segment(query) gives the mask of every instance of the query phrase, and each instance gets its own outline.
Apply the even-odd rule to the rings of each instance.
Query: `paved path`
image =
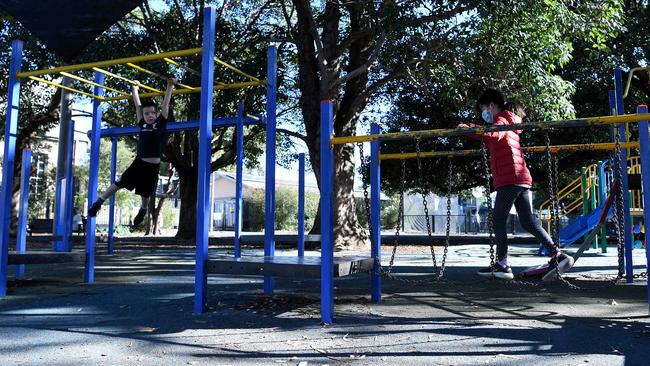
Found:
[[[318,279],[277,280],[276,296],[261,296],[261,279],[252,277],[233,278],[210,276],[209,298],[210,310],[203,315],[193,315],[193,251],[189,249],[158,249],[121,250],[112,256],[98,255],[95,285],[80,285],[81,270],[73,265],[33,266],[27,270],[28,280],[14,285],[8,296],[0,300],[0,365],[405,365],[649,365],[650,329],[645,281],[593,291],[574,291],[558,284],[547,286],[517,286],[475,278],[474,271],[487,263],[486,246],[467,246],[451,247],[445,281],[416,285],[385,279],[383,302],[376,304],[368,302],[369,279],[367,274],[358,274],[335,281],[337,295],[335,324],[324,327],[319,324]],[[611,247],[607,256],[589,252],[577,264],[570,281],[588,288],[602,287],[605,274],[616,273],[616,251]],[[409,279],[430,279],[430,259],[423,248],[417,248],[417,254],[399,255],[395,272]],[[533,246],[512,248],[512,264],[518,269],[541,262],[542,258],[532,256]],[[634,252],[639,272],[644,271],[644,252]]]

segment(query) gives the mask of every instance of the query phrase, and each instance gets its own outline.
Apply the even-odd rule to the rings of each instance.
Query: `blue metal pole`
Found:
[[[94,99],[93,103],[92,126],[90,140],[90,159],[88,186],[88,197],[87,208],[88,211],[97,198],[100,146],[100,135],[102,116],[102,108],[99,100]],[[84,275],[84,282],[89,283],[94,283],[94,267],[96,223],[96,217],[88,217],[86,227],[86,255]],[[94,77],[96,84],[104,85],[104,74],[95,71]],[[104,89],[100,86],[94,86],[94,94],[100,96],[104,96]]]
[[[108,235],[107,250],[108,254],[113,254],[114,246],[114,225],[115,197],[115,193],[109,197],[109,212]],[[116,180],[116,169],[117,151],[117,147],[118,141],[116,137],[111,137],[111,153],[110,176],[110,185],[114,184]]]
[[[16,253],[25,253],[26,249],[26,232],[28,212],[28,206],[30,183],[31,162],[32,156],[32,149],[23,149],[22,156],[21,172],[20,195],[18,221],[17,234]],[[25,271],[25,265],[17,265],[16,272],[16,279],[23,279]]]
[[[370,217],[372,229],[371,236],[371,257],[374,258],[373,270],[371,276],[371,300],[374,302],[381,302],[381,234],[380,209],[381,205],[380,198],[380,166],[379,161],[380,145],[379,141],[371,142],[370,171],[370,191],[371,217]],[[380,128],[378,124],[373,123],[371,126],[371,134],[380,134]]]
[[[140,131],[139,126],[135,125],[130,126],[107,128],[101,130],[101,137],[111,137],[130,136],[137,135]],[[199,129],[199,120],[188,120],[190,121],[172,122],[168,123],[165,130],[169,133],[173,132],[197,130]],[[212,129],[236,126],[239,117],[229,117],[213,118],[212,125]],[[247,116],[243,118],[245,126],[252,125],[265,125],[264,116],[260,114],[250,116]]]
[[[70,120],[69,125],[67,149],[66,154],[65,173],[65,184],[66,182],[65,195],[63,201],[65,204],[65,209],[63,222],[64,226],[63,250],[68,252],[72,250],[71,238],[72,234],[72,212],[74,201],[74,184],[73,163],[74,141],[74,130],[75,124],[74,120]]]
[[[7,105],[4,139],[4,150],[2,170],[2,183],[0,193],[0,223],[2,226],[0,232],[0,296],[6,296],[6,284],[8,264],[9,235],[12,210],[12,190],[14,175],[15,152],[19,109],[20,89],[20,81],[15,77],[16,73],[20,71],[23,51],[23,42],[15,39],[12,43],[12,53],[9,74]]]
[[[276,102],[277,54],[277,48],[274,46],[269,46],[267,53],[267,92],[266,115],[266,152],[265,209],[265,237],[264,256],[274,256],[275,248],[275,174],[276,152],[276,117],[277,109]],[[273,293],[274,283],[274,278],[269,276],[264,276],[264,293],[268,295]]]
[[[236,126],[236,176],[235,199],[235,221],[234,254],[235,258],[241,258],[241,240],[242,220],[243,198],[243,182],[244,134],[243,122],[244,112],[244,105],[239,103],[237,110],[237,114],[239,120]]]
[[[650,208],[650,135],[648,129],[648,121],[640,121],[638,125],[639,129],[640,153],[640,158],[642,182],[642,190],[644,210],[643,214],[644,222],[646,226],[646,235],[648,235],[648,223],[650,223],[650,209],[644,209],[646,208]],[[650,314],[650,277],[648,277],[647,280],[648,309]],[[646,271],[650,269],[650,252],[646,247]],[[641,105],[637,107],[637,113],[648,113],[648,107],[645,105]]]
[[[212,6],[204,7],[203,42],[200,105],[199,153],[198,172],[197,207],[196,250],[195,283],[195,296],[194,313],[202,313],[207,305],[207,274],[206,267],[208,259],[208,236],[210,212],[210,174],[211,152],[214,73],[215,38],[216,22],[216,8]]]
[[[333,152],[330,146],[330,138],[333,132],[333,105],[331,101],[321,101],[321,108],[320,154],[321,196],[320,202],[321,208],[321,321],[325,324],[330,324],[333,322],[334,300],[333,271],[333,209],[332,205],[333,169]]]
[[[627,166],[627,149],[621,149],[621,171],[622,181],[624,216],[625,259],[626,275],[626,282],[633,283],[633,261],[632,248],[633,244],[632,239],[631,224],[630,203]],[[620,68],[616,68],[614,73],[615,79],[616,105],[616,109],[617,115],[624,115],[623,86],[623,72]],[[626,125],[623,123],[618,126],[621,143],[627,141],[627,136]]]
[[[299,157],[299,167],[298,202],[298,225],[297,229],[298,239],[298,257],[304,257],[305,241],[305,154],[300,152]]]

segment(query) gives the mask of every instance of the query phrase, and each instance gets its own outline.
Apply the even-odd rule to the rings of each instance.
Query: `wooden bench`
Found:
[[[206,268],[208,273],[220,274],[268,276],[302,278],[320,278],[321,272],[321,258],[317,257],[275,256],[271,257],[257,256],[245,256],[239,259],[231,257],[222,257],[209,259]],[[369,257],[353,256],[348,256],[344,257],[334,257],[334,264],[333,273],[334,277],[340,277],[352,274],[371,270],[373,265],[373,259]]]

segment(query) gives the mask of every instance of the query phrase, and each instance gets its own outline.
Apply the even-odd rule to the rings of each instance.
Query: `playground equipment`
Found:
[[[201,87],[178,84],[174,94],[200,93],[200,117],[198,121],[189,121],[169,124],[168,131],[199,129],[199,151],[196,244],[195,293],[194,313],[202,313],[207,307],[207,277],[209,273],[248,275],[264,275],[264,294],[272,294],[274,287],[274,276],[301,277],[321,275],[322,293],[329,302],[333,301],[332,275],[342,276],[369,268],[373,260],[367,257],[339,258],[335,261],[331,260],[333,254],[331,245],[323,250],[321,257],[275,257],[275,224],[274,219],[275,201],[276,121],[276,46],[269,47],[267,55],[267,79],[263,80],[249,75],[220,60],[215,57],[215,33],[216,11],[214,7],[205,7],[204,12],[202,47],[186,50],[59,67],[45,70],[21,72],[22,41],[13,41],[9,88],[9,102],[5,135],[5,150],[3,166],[0,219],[4,225],[0,237],[0,296],[6,295],[6,287],[11,191],[5,187],[12,187],[17,125],[18,98],[21,79],[30,79],[93,98],[89,191],[88,199],[89,205],[96,200],[100,140],[102,136],[101,123],[102,107],[101,103],[129,99],[128,93],[104,86],[104,76],[116,78],[131,84],[135,82],[104,68],[114,66],[128,67],[162,79],[167,78],[137,64],[148,61],[163,60],[172,64],[175,58],[201,54]],[[266,163],[264,257],[242,256],[239,248],[241,219],[237,225],[235,258],[209,258],[208,253],[208,235],[210,211],[210,169],[212,129],[216,125],[220,127],[237,124],[238,132],[242,131],[244,123],[264,123],[266,127]],[[266,115],[243,117],[243,108],[238,108],[238,117],[230,119],[213,119],[212,112],[214,90],[250,87],[266,85],[267,94]],[[95,217],[87,221],[84,260],[84,283],[94,282],[95,230]],[[249,79],[244,82],[229,84],[214,81],[215,62]],[[64,75],[80,82],[93,85],[93,92],[88,92],[45,79],[45,75]],[[133,134],[137,128],[131,127],[103,130],[103,136],[114,138],[122,134]],[[139,95],[145,97],[164,95],[162,91],[148,85],[139,85],[150,92]],[[94,70],[94,81],[72,74],[83,70]],[[238,143],[238,165],[241,178],[242,139]],[[21,254],[15,264],[23,263],[26,257]],[[46,260],[53,263],[55,255],[49,255]],[[238,179],[239,196],[241,199],[241,179]]]
[[[501,131],[518,130],[541,130],[547,132],[552,129],[572,127],[592,127],[634,122],[638,122],[642,135],[640,139],[642,172],[648,172],[650,165],[650,151],[647,138],[644,141],[643,132],[647,137],[648,119],[647,109],[643,106],[638,109],[637,114],[586,118],[544,122],[533,122],[514,125],[486,126],[458,129],[443,129],[408,132],[378,133],[378,128],[374,129],[370,135],[332,137],[327,141],[321,141],[321,175],[323,182],[321,196],[322,231],[321,235],[323,248],[328,247],[332,239],[331,204],[331,185],[327,183],[332,180],[332,147],[338,144],[370,142],[371,146],[370,173],[371,253],[374,261],[372,273],[372,300],[377,302],[381,300],[381,260],[379,228],[379,192],[380,160],[392,159],[406,159],[419,156],[419,153],[393,154],[388,157],[379,154],[379,143],[384,141],[405,140],[420,140],[426,138],[440,138]],[[332,102],[324,101],[321,105],[321,136],[332,136]],[[330,320],[332,304],[322,297],[321,306],[323,319]],[[579,150],[612,149],[612,145],[597,144],[586,147],[567,146],[567,149]],[[644,190],[644,201],[650,199],[650,175],[643,180]],[[457,152],[433,152],[420,154],[423,156],[453,156]],[[621,152],[626,143],[621,139],[617,139],[613,146]],[[547,146],[542,148],[549,152],[563,150],[562,146],[551,147],[547,140]],[[630,261],[626,259],[626,264],[629,268],[625,273],[630,282],[633,275]],[[622,185],[626,185],[626,169],[620,169]],[[463,152],[462,155],[475,154],[475,152]],[[618,133],[619,138],[625,135]]]

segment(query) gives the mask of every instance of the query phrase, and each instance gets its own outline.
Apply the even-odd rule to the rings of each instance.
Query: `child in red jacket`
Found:
[[[558,251],[549,235],[542,227],[538,219],[533,215],[529,192],[532,184],[532,179],[526,164],[520,144],[520,130],[514,131],[488,132],[481,135],[469,135],[469,137],[483,140],[490,154],[490,163],[493,179],[493,186],[497,193],[493,214],[493,224],[497,249],[497,254],[494,268],[490,267],[481,270],[477,273],[482,276],[490,277],[494,276],[501,279],[510,279],[514,277],[507,258],[508,251],[506,221],[512,206],[515,206],[522,227],[537,238],[546,249],[549,257],[556,257],[560,274],[568,271],[572,266],[574,261],[572,257]],[[502,93],[494,89],[487,89],[477,101],[477,107],[482,111],[482,118],[486,123],[496,125],[505,125],[521,123],[522,119],[525,115],[521,107],[513,103],[506,103],[505,98]],[[549,263],[549,269],[542,279],[549,282],[555,278],[557,269],[553,259]],[[477,127],[472,124],[458,124],[459,128]]]

